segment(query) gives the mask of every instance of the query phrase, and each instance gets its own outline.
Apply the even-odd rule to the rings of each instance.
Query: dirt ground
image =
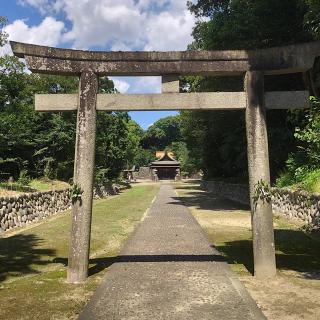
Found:
[[[217,199],[201,190],[197,184],[177,184],[177,190],[181,200],[188,206],[196,219],[206,232],[210,240],[221,253],[225,255],[232,269],[238,273],[240,279],[269,320],[298,320],[302,319],[313,320],[320,319],[320,253],[318,249],[320,242],[317,238],[312,238],[300,230],[301,225],[287,221],[284,217],[275,216],[274,223],[276,239],[276,248],[278,273],[276,279],[267,281],[258,281],[252,275],[251,219],[249,210],[227,200]]]
[[[12,190],[0,189],[0,197],[7,197],[16,196],[20,194],[21,194],[21,192],[13,191]]]
[[[242,276],[240,279],[262,310],[269,320],[297,320],[304,319],[313,320],[320,319],[320,289],[319,280],[307,279],[303,278],[299,273],[278,274],[276,280],[268,281],[258,281],[251,276]]]

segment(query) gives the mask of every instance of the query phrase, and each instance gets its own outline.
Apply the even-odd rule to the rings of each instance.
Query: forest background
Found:
[[[123,169],[148,165],[154,159],[156,150],[172,150],[181,163],[182,173],[188,175],[201,171],[206,179],[224,179],[247,182],[247,165],[244,111],[183,111],[178,115],[160,119],[144,131],[126,112],[98,112],[96,151],[96,183],[117,179]],[[78,89],[78,78],[72,77],[38,75],[26,73],[24,64],[12,55],[0,56],[0,180],[6,181],[11,177],[23,184],[28,184],[31,179],[37,178],[69,180],[73,177],[73,169],[76,113],[38,113],[34,111],[34,93],[76,93]],[[315,0],[199,0],[187,3],[189,9],[198,19],[193,31],[194,42],[189,45],[188,50],[213,50],[266,48],[316,40],[320,39],[320,2]],[[272,181],[281,187],[286,186],[320,192],[320,104],[318,99],[320,94],[320,59],[316,60],[313,70],[304,75],[270,76],[265,79],[266,91],[303,90],[307,87],[310,92],[310,109],[294,111],[278,110],[267,112],[270,160]],[[181,91],[190,92],[213,91],[243,91],[243,77],[183,77],[181,81]],[[99,79],[99,92],[115,94],[116,90],[110,79],[104,77]],[[2,30],[7,23],[5,17],[1,17],[0,46],[5,45],[8,35]]]

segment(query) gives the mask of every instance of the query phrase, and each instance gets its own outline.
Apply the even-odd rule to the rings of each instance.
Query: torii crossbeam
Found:
[[[96,127],[96,110],[112,111],[149,110],[177,110],[181,109],[196,110],[243,109],[246,113],[249,177],[252,221],[254,263],[254,275],[262,279],[274,277],[276,273],[274,238],[271,204],[260,200],[253,204],[253,198],[256,184],[261,180],[270,184],[267,130],[265,113],[267,109],[308,108],[308,91],[264,92],[264,75],[272,75],[308,72],[313,67],[315,59],[320,55],[320,41],[308,43],[268,49],[249,51],[242,50],[228,51],[139,52],[96,52],[53,48],[14,42],[10,42],[13,51],[16,56],[26,59],[27,66],[32,72],[65,75],[75,75],[80,76],[79,95],[36,95],[35,106],[37,111],[67,111],[78,110],[74,174],[74,182],[83,190],[82,199],[73,204],[72,213],[72,227],[69,254],[68,273],[68,281],[74,283],[85,281],[88,271],[92,208],[92,196]],[[97,94],[98,88],[98,76],[163,76],[162,94],[144,95]],[[245,92],[213,93],[179,93],[179,75],[203,75],[228,76],[245,74]]]

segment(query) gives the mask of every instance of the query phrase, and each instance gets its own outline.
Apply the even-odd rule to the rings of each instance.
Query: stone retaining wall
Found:
[[[296,219],[315,228],[320,228],[320,194],[311,194],[301,191],[294,191],[283,188],[272,188],[272,207],[274,212],[285,216],[290,219]],[[249,189],[247,185],[229,183],[218,181],[203,181],[203,187],[207,190],[215,194],[246,205],[249,205]]]
[[[286,216],[290,219],[298,219],[303,222],[311,226],[316,228],[320,228],[320,194],[310,194],[306,192],[300,191],[293,191],[288,189],[272,188],[273,192],[272,200],[272,204],[274,212],[282,214]]]
[[[202,181],[202,186],[204,189],[209,191],[215,194],[223,197],[240,203],[245,205],[249,205],[250,201],[249,200],[249,191],[248,186],[240,184],[226,183],[227,182],[217,181]]]
[[[57,190],[45,192],[26,193],[17,196],[5,197],[0,197],[0,233],[6,231],[10,230],[16,227],[24,227],[31,223],[44,219],[57,213],[62,212],[71,208],[70,189],[63,190]],[[104,198],[108,196],[118,194],[120,190],[130,187],[127,185],[119,186],[111,184],[94,187],[94,199]]]
[[[108,184],[96,186],[94,186],[93,191],[94,199],[98,199],[103,198],[114,195],[116,195],[122,190],[130,188],[130,184],[128,183],[124,183],[126,184],[119,185],[111,183],[108,183]]]
[[[151,180],[152,178],[152,174],[150,168],[151,167],[140,167],[138,172],[134,172],[134,178],[140,180]]]
[[[0,197],[0,231],[5,231],[10,230],[15,227],[23,227],[33,222],[36,222],[59,212],[64,211],[70,208],[70,189],[65,190],[60,190],[45,192],[40,192],[18,195],[20,196],[4,197]]]

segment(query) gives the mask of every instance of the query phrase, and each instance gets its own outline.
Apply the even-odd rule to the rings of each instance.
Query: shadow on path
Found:
[[[94,265],[89,268],[89,276],[91,276],[102,271],[115,263],[146,263],[169,262],[226,262],[226,258],[220,255],[211,254],[213,255],[123,255],[115,257],[108,257],[96,258],[90,259],[89,264]],[[67,267],[69,261],[65,258],[61,258],[59,257],[54,259],[54,263],[60,263]]]
[[[309,238],[303,231],[282,229],[275,229],[276,261],[278,270],[292,270],[300,273],[301,277],[308,279],[316,279],[320,280],[320,264],[319,243]],[[253,263],[252,240],[238,240],[226,242],[222,245],[216,247],[216,249],[224,254],[229,264],[243,264],[250,273],[253,274]]]
[[[23,235],[25,234],[19,234],[6,238],[0,238],[0,281],[4,281],[9,277],[16,277],[31,274],[40,273],[34,268],[37,266],[44,266],[53,262],[47,258],[55,255],[55,249],[38,248],[44,240],[32,234]]]
[[[172,197],[173,201],[168,204],[177,204],[181,205],[182,204],[188,207],[192,206],[198,209],[205,210],[223,211],[238,210],[250,210],[249,206],[238,203],[233,201],[218,197],[214,194],[201,191],[195,191],[191,192],[187,192],[187,196],[182,196]]]
[[[284,270],[290,270],[299,272],[302,277],[308,279],[320,279],[320,253],[319,249],[320,241],[300,230],[287,229],[275,227],[274,233],[275,237],[276,255],[277,269]],[[178,189],[189,189],[186,196],[174,197],[171,204],[179,204],[179,202],[187,206],[193,206],[199,209],[217,211],[215,212],[238,210],[251,210],[248,206],[243,205],[226,199],[220,198],[211,193],[200,191],[201,187],[195,190],[195,186],[188,187],[183,186]],[[224,255],[229,264],[243,264],[250,273],[253,274],[253,260],[252,239],[238,240],[224,242],[224,244],[214,247]]]

